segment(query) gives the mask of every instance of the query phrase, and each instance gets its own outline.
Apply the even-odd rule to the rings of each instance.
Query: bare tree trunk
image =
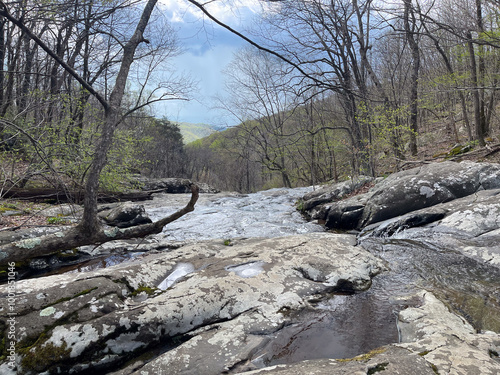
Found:
[[[414,13],[412,10],[411,0],[404,0],[404,4],[405,8],[404,13],[404,23],[406,38],[410,46],[412,58],[412,69],[410,81],[411,86],[410,91],[410,151],[412,156],[416,156],[418,151],[417,146],[418,118],[418,83],[420,64],[420,58],[419,47],[414,35],[416,24]],[[411,15],[413,25],[410,25],[410,13]]]
[[[5,73],[4,69],[6,53],[5,32],[6,19],[4,17],[0,17],[0,106],[2,108],[4,99],[4,87]]]
[[[467,131],[468,135],[468,140],[471,141],[473,140],[472,128],[470,124],[469,117],[467,109],[467,104],[466,99],[464,93],[460,90],[456,90],[459,96],[462,111],[462,115],[464,120],[464,125]],[[444,62],[448,72],[452,77],[454,74],[454,70],[451,64],[450,60],[441,46],[438,39],[430,33],[429,33],[427,29],[427,36],[432,39],[437,50],[443,59]]]
[[[485,90],[484,88],[479,88],[479,87],[484,86],[486,71],[484,55],[484,46],[480,44],[478,46],[479,52],[477,57],[478,61],[477,68],[478,79],[479,100],[480,129],[483,137],[487,136],[489,132],[489,125],[487,122],[486,113]],[[478,33],[480,34],[484,33],[484,28],[482,12],[482,5],[481,0],[476,0],[476,10]]]
[[[479,89],[478,84],[478,80],[477,67],[471,31],[466,34],[468,39],[467,43],[469,50],[470,65],[471,77],[471,81],[473,93],[474,112],[475,122],[475,136],[478,141],[480,146],[485,147],[485,137],[483,123],[483,118],[481,108],[481,101]]]

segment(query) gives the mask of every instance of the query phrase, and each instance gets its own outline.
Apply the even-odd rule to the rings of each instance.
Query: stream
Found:
[[[463,255],[437,241],[433,243],[431,235],[419,241],[418,234],[410,238],[382,238],[372,237],[359,239],[359,245],[386,261],[390,270],[375,277],[370,289],[364,292],[352,294],[336,294],[323,301],[311,301],[310,306],[293,318],[293,322],[274,334],[270,343],[253,356],[252,363],[258,367],[322,358],[351,358],[390,343],[398,342],[397,312],[410,306],[418,306],[420,302],[413,295],[420,289],[430,290],[454,311],[464,317],[478,330],[489,330],[500,332],[500,270]],[[306,188],[292,189],[276,189],[245,195],[233,193],[202,194],[193,212],[170,224],[155,238],[159,241],[187,241],[211,239],[231,240],[235,238],[258,237],[273,237],[325,231],[320,225],[306,221],[295,208],[295,202],[312,188]],[[146,211],[153,221],[179,210],[189,199],[189,194],[157,194],[153,200],[145,203]],[[134,259],[134,252],[125,254],[108,256],[90,265],[81,267],[71,272],[86,271]]]
[[[251,194],[224,193],[220,194],[201,194],[194,212],[187,215],[174,222],[170,223],[157,238],[175,241],[242,238],[255,237],[267,237],[265,238],[324,231],[322,227],[314,223],[306,222],[294,206],[295,202],[313,188],[297,188],[293,189],[272,189]],[[189,195],[183,194],[161,194],[145,204],[146,210],[150,218],[154,221],[170,214],[181,208],[189,199]]]

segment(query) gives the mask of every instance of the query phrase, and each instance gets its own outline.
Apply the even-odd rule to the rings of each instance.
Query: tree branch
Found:
[[[205,5],[211,3],[202,4],[195,0],[186,0],[195,6],[203,12],[207,17],[218,25],[224,28],[232,33],[250,44],[260,50],[270,54],[278,58],[291,66],[296,69],[305,77],[306,77],[315,83],[319,87],[325,86],[325,82],[319,80],[302,69],[299,64],[292,61],[281,54],[263,46],[254,41],[216,18],[205,8]],[[333,89],[337,89],[340,87],[336,86],[330,87]]]
[[[71,249],[82,246],[89,245],[100,244],[116,240],[123,240],[147,236],[147,235],[160,233],[166,225],[193,211],[199,196],[199,187],[192,183],[191,188],[192,195],[190,200],[186,206],[172,214],[153,223],[140,225],[128,228],[120,229],[115,227],[97,232],[90,237],[79,230],[79,227],[72,228],[66,232],[60,232],[36,238],[25,239],[0,246],[0,266],[9,264],[11,262],[17,262],[36,257],[46,256],[58,251]]]

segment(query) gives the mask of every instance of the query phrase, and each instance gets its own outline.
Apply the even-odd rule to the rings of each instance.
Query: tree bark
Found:
[[[144,41],[143,33],[148,23],[157,0],[149,0],[144,9],[140,20],[133,35],[124,48],[122,61],[115,85],[109,99],[108,105],[105,109],[105,119],[101,137],[96,149],[96,153],[90,168],[85,188],[84,211],[82,220],[78,226],[81,233],[92,237],[101,230],[97,218],[97,194],[99,186],[99,178],[100,174],[107,162],[107,154],[112,144],[114,132],[121,119],[120,106],[125,92],[127,80],[130,68],[134,60],[135,52],[140,43]]]

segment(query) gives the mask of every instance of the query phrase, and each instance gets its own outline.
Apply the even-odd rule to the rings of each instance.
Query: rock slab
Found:
[[[315,219],[323,220],[328,228],[334,228],[346,230],[353,229],[360,230],[371,224],[387,220],[414,211],[475,194],[480,191],[500,188],[500,164],[466,162],[458,163],[448,161],[446,162],[429,164],[424,166],[396,173],[379,182],[367,193],[339,201],[323,202],[306,212]],[[315,203],[315,196],[309,199],[305,198],[304,207],[308,207]],[[333,191],[337,190],[337,186],[332,186]],[[329,195],[325,192],[323,196]]]
[[[324,298],[333,292],[355,292],[369,288],[372,277],[384,269],[382,262],[360,247],[356,247],[354,236],[322,233],[268,239],[237,240],[229,247],[221,241],[209,241],[185,246],[166,253],[151,254],[137,261],[93,272],[52,276],[18,282],[17,309],[19,374],[58,373],[77,373],[91,369],[107,371],[156,348],[178,346],[141,367],[141,373],[197,373],[201,367],[203,374],[220,374],[249,359],[252,353],[269,339],[265,336],[283,327],[294,313],[308,305],[309,301]],[[0,317],[6,328],[7,310],[3,307]],[[3,299],[8,295],[7,286],[1,286],[0,294]],[[179,273],[179,268],[189,271]],[[0,370],[7,370],[3,363]]]

